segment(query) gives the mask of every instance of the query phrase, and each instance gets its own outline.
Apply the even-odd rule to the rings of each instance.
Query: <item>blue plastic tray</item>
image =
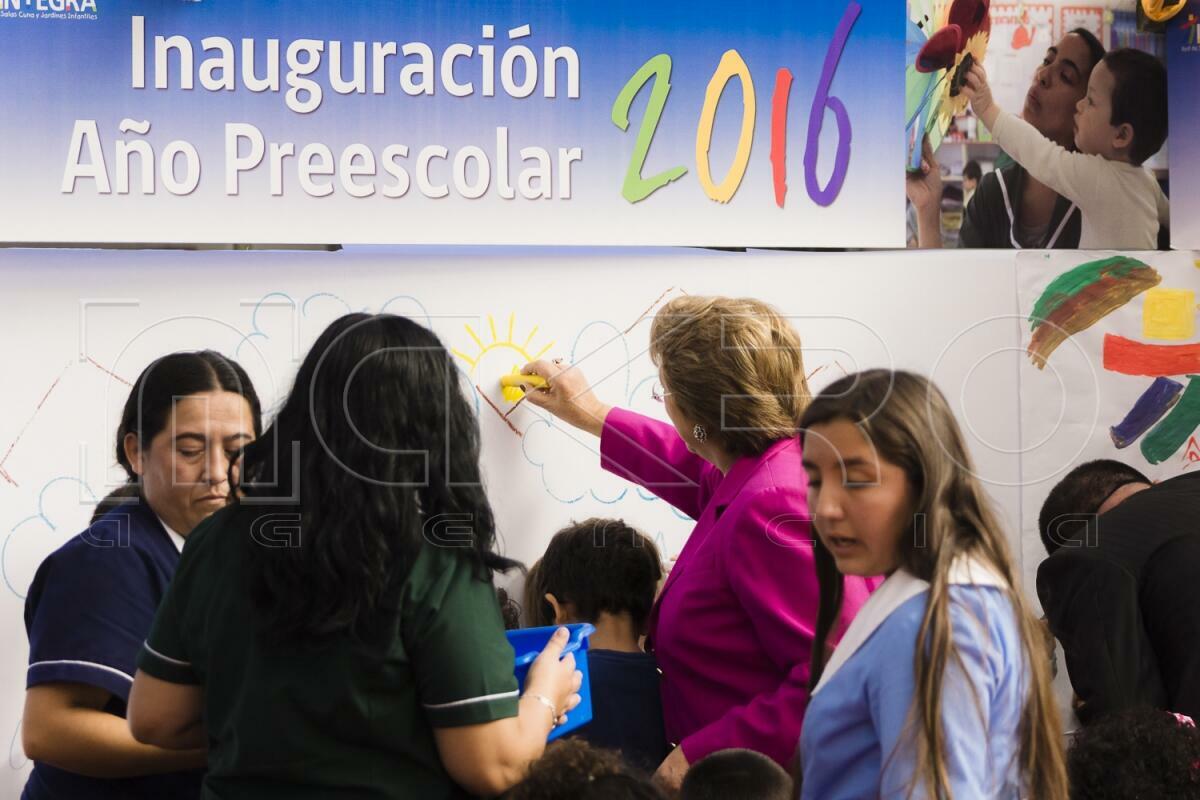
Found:
[[[567,627],[571,633],[562,653],[574,653],[576,667],[582,674],[582,682],[579,692],[582,701],[567,714],[567,721],[562,725],[557,726],[550,732],[547,741],[551,741],[584,725],[592,720],[592,708],[587,653],[589,636],[596,630],[589,622],[564,625],[510,630],[505,633],[515,653],[514,672],[521,690],[524,690],[525,679],[530,666],[559,627]]]

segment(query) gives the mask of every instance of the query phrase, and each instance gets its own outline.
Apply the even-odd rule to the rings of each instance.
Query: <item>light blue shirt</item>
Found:
[[[914,773],[917,747],[914,729],[907,727],[915,696],[913,652],[929,594],[923,591],[898,605],[813,696],[805,718],[800,745],[803,771],[802,800],[898,799],[907,797]],[[1018,799],[1022,795],[1019,768],[1019,722],[1027,694],[1026,667],[1014,610],[1003,590],[991,586],[955,585],[950,587],[952,636],[963,666],[951,659],[944,676],[941,711],[950,784],[955,800]],[[911,797],[927,797],[920,784]]]

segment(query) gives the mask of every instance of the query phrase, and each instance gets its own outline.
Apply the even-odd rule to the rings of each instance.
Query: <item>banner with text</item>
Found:
[[[495,3],[263,1],[0,0],[0,50],[8,67],[0,84],[0,242],[101,242],[674,244],[727,246],[890,247],[904,245],[903,180],[893,167],[902,157],[904,6],[891,0],[733,4],[708,0]]]
[[[1177,249],[1200,249],[1200,192],[1195,191],[1200,182],[1200,104],[1197,100],[1197,89],[1200,85],[1200,0],[1189,0],[1188,5],[1167,22],[1167,40],[1169,83],[1169,120],[1170,132],[1169,159],[1171,182],[1177,189],[1172,195],[1171,246]]]

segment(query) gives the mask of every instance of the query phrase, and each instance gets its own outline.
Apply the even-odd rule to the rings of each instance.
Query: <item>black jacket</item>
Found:
[[[1200,718],[1200,471],[1176,477],[1136,494],[1088,524],[1084,546],[1060,548],[1038,567],[1037,590],[1052,631],[1063,645],[1072,686],[1083,704],[1077,715],[1086,724],[1106,714],[1143,704]]]

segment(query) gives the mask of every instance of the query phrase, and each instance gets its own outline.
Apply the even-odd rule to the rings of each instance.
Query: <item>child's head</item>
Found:
[[[967,162],[964,166],[962,176],[962,187],[964,192],[972,192],[976,190],[982,177],[982,170],[980,164],[976,161],[972,159]]]
[[[1200,730],[1182,723],[1172,714],[1160,710],[1143,709],[1114,714],[1076,732],[1068,754],[1068,766],[1072,799],[1103,800],[1145,797],[1157,800],[1181,800],[1200,796]]]
[[[840,573],[863,576],[889,574],[901,565],[925,580],[943,550],[961,552],[975,548],[984,537],[1003,538],[982,489],[971,470],[969,457],[960,429],[942,393],[926,379],[912,373],[870,369],[835,381],[812,402],[801,419],[803,463],[808,480],[808,505],[818,537],[816,552],[821,559],[832,559]]]
[[[794,793],[792,779],[775,761],[760,753],[745,749],[726,749],[711,754],[690,767],[682,783],[680,800],[724,800],[729,797],[744,800],[791,800]]]
[[[564,739],[547,746],[544,756],[532,764],[525,780],[504,795],[505,800],[559,800],[566,797],[575,800],[665,800],[664,795],[647,777],[627,767],[617,752],[594,747],[579,739]]]
[[[642,631],[652,605],[662,570],[659,553],[653,541],[619,519],[592,518],[566,527],[555,534],[536,569],[536,585],[543,603],[551,606],[531,614],[549,620],[548,624],[561,624],[569,622],[596,622],[604,612],[615,617],[627,614],[635,631]]]
[[[1146,52],[1130,48],[1123,48],[1109,52],[1091,73],[1086,96],[1077,103],[1075,121],[1075,143],[1081,152],[1100,155],[1108,159],[1125,161],[1138,165],[1160,150],[1167,137],[1167,70],[1158,58]]]

